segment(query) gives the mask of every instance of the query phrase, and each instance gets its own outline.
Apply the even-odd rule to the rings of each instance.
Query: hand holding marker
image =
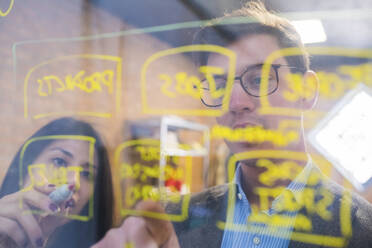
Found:
[[[70,185],[65,184],[57,188],[52,192],[49,195],[49,197],[57,206],[64,202],[66,202],[66,208],[71,206],[70,200],[74,192],[74,185]]]

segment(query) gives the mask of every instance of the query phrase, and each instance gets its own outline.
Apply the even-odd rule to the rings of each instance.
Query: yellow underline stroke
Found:
[[[41,114],[35,115],[33,117],[34,119],[38,119],[46,117],[55,116],[75,115],[82,116],[88,116],[106,118],[111,118],[113,114],[109,113],[89,112],[54,112],[52,113]]]
[[[342,237],[335,237],[326,235],[312,234],[308,233],[292,232],[290,240],[292,240],[311,244],[336,247],[342,247],[346,244],[346,239]],[[216,224],[219,229],[223,230],[242,231],[242,230],[247,232],[258,233],[256,234],[262,233],[262,228],[252,226],[248,225],[236,224],[226,223],[219,220]],[[271,232],[272,236],[284,238],[288,237],[282,232],[280,232],[280,228],[272,228],[274,230],[279,230],[275,232]],[[271,227],[267,229],[270,231]]]
[[[10,0],[10,3],[8,8],[4,13],[1,9],[0,12],[0,17],[4,17],[8,15],[12,9],[14,5],[15,0]]]

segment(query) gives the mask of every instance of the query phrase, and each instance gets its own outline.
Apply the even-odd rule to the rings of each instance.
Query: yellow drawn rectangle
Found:
[[[123,206],[122,195],[122,188],[120,184],[121,179],[119,175],[120,167],[120,160],[122,152],[127,148],[133,146],[141,145],[146,146],[160,146],[160,140],[150,139],[139,139],[137,140],[131,140],[123,143],[118,146],[115,151],[114,160],[114,182],[116,190],[114,195],[119,203],[119,209],[122,216],[134,215],[135,216],[141,216],[159,219],[168,220],[176,222],[184,221],[188,216],[188,210],[190,198],[190,194],[184,195],[182,199],[181,214],[174,214],[158,213],[147,211],[143,211],[132,209],[128,209]],[[186,185],[191,185],[192,177],[192,157],[186,157],[186,176],[185,174],[186,182],[185,180]]]
[[[19,163],[20,179],[19,183],[21,188],[23,188],[24,180],[22,170],[23,172],[23,166],[25,166],[23,163],[24,155],[28,147],[33,143],[38,141],[49,140],[74,140],[85,141],[89,142],[89,169],[90,175],[93,175],[94,153],[95,149],[94,147],[96,140],[90,136],[74,135],[50,135],[46,136],[36,137],[29,140],[24,144],[21,150]],[[89,200],[88,205],[88,216],[83,216],[75,214],[67,215],[60,215],[62,216],[71,219],[83,221],[87,221],[93,218],[94,209],[94,195],[93,193]],[[37,210],[26,210],[22,213],[29,214],[44,214],[45,212]],[[23,199],[20,199],[20,206],[23,210]],[[94,187],[94,182],[91,186]],[[93,188],[91,191],[94,192]]]
[[[236,57],[235,53],[230,50],[220,46],[212,45],[189,45],[170,49],[158,52],[149,57],[146,61],[142,67],[141,74],[141,92],[142,108],[144,113],[146,114],[165,115],[163,114],[185,115],[208,116],[219,116],[228,110],[228,106],[230,101],[230,94],[225,94],[223,100],[222,107],[218,109],[179,109],[157,108],[153,107],[151,103],[150,104],[148,100],[147,81],[147,72],[150,65],[155,61],[163,57],[173,55],[190,52],[211,52],[215,53],[220,54],[227,57],[229,62],[228,70],[227,75],[227,79],[226,92],[230,92],[233,84],[235,72]]]
[[[305,49],[311,55],[316,55],[339,56],[346,57],[363,58],[372,59],[372,50],[364,49],[341,48],[335,47],[309,47]],[[295,56],[301,56],[303,53],[300,48],[294,47],[292,48],[284,48],[276,51],[270,54],[267,58],[263,66],[262,71],[261,88],[261,92],[267,92],[270,69],[275,60],[282,57]],[[266,115],[294,116],[301,116],[303,109],[298,109],[272,106],[269,101],[269,98],[266,94],[258,99],[260,99],[261,106],[259,109],[259,114]],[[321,112],[315,111],[308,111],[308,114],[312,116],[319,116],[323,114]]]
[[[30,80],[31,75],[37,70],[46,66],[52,63],[60,61],[65,61],[84,58],[87,59],[93,59],[98,60],[111,61],[116,62],[116,66],[115,71],[116,75],[115,96],[115,104],[114,102],[115,109],[115,113],[120,113],[121,87],[122,65],[122,60],[120,57],[107,55],[85,54],[81,54],[79,55],[73,55],[61,57],[56,58],[42,63],[35,66],[29,70],[25,78],[24,83],[24,117],[28,118],[30,114],[29,111],[29,102],[28,91]],[[46,117],[51,116],[76,115],[97,117],[104,118],[108,118],[112,117],[114,113],[108,112],[97,112],[93,110],[91,111],[83,111],[85,112],[77,111],[63,111],[57,112],[43,113],[31,114],[33,119],[37,119]]]
[[[351,236],[352,232],[351,219],[351,197],[349,192],[345,191],[342,197],[340,209],[340,227],[342,236],[332,236],[299,232],[297,231],[292,232],[291,236],[291,240],[318,245],[326,245],[332,247],[342,247],[347,243],[347,238]],[[259,151],[252,151],[235,154],[228,160],[228,172],[229,182],[233,181],[235,174],[236,165],[239,161],[244,160],[264,158],[287,159],[301,161],[307,161],[308,157],[306,153],[301,152],[278,150],[261,150]],[[221,221],[217,221],[217,227],[224,230],[240,231],[244,230],[248,232],[255,232],[259,233],[263,229],[258,229],[253,226],[238,224],[234,224],[230,218],[225,222]],[[234,216],[236,200],[236,188],[235,184],[229,183],[228,200],[228,204],[226,216],[230,216],[231,219]],[[327,163],[322,158],[317,156],[314,160],[323,163]],[[285,238],[279,228],[275,235]]]

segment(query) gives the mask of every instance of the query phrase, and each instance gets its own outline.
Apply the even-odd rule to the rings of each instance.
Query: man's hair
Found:
[[[276,37],[278,43],[281,48],[287,48],[296,47],[300,49],[302,55],[296,56],[291,56],[285,57],[289,65],[298,69],[293,71],[306,72],[309,68],[309,56],[305,49],[300,37],[292,24],[286,19],[276,15],[274,13],[267,10],[263,3],[255,0],[247,3],[241,8],[230,13],[227,13],[222,17],[213,20],[204,27],[195,35],[193,44],[213,44],[221,46],[226,46],[238,40],[244,36],[252,34],[267,34]],[[204,52],[194,54],[196,60],[199,65],[203,65],[207,64],[208,54]],[[237,20],[239,24],[226,24],[229,22],[236,23]]]

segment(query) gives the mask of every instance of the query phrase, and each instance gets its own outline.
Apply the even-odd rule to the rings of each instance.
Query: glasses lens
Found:
[[[206,79],[202,81],[201,94],[202,102],[206,105],[212,107],[218,107],[222,105],[222,101],[224,96],[226,84],[226,79],[222,77],[213,77],[215,78]]]
[[[270,69],[268,77],[268,84],[267,91],[263,92],[261,92],[262,77],[263,77],[262,72],[262,66],[259,66],[251,68],[245,72],[241,79],[242,80],[242,84],[247,93],[253,96],[258,96],[256,97],[269,95],[272,93],[276,90],[278,83],[277,75],[276,71],[272,66]]]

